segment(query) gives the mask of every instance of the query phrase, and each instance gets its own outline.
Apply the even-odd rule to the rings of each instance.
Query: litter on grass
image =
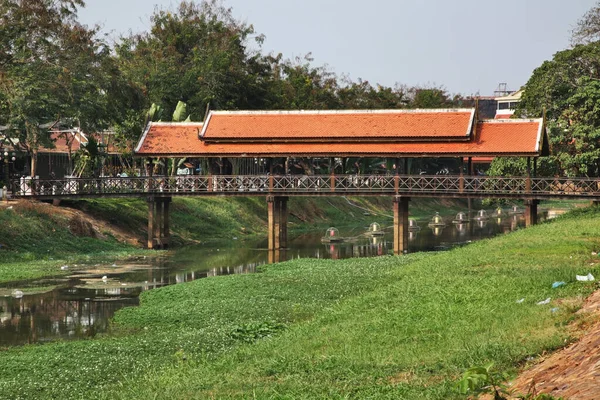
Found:
[[[559,282],[555,282],[552,284],[552,288],[556,288],[566,285],[566,282],[562,281],[557,281]]]
[[[516,303],[520,304],[524,302],[525,298],[524,298],[517,300]]]
[[[578,281],[587,282],[591,282],[595,281],[595,280],[594,276],[590,273],[586,274],[588,275],[576,275],[576,280]]]
[[[551,299],[552,298],[548,298],[544,300],[536,303],[538,305],[545,305],[550,303]]]

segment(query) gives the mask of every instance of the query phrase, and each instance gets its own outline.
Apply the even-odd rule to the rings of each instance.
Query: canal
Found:
[[[256,272],[258,267],[274,260],[269,258],[266,241],[248,242],[232,238],[229,243],[209,246],[188,246],[167,257],[157,258],[139,258],[132,260],[91,265],[70,265],[62,268],[75,271],[67,277],[4,284],[0,286],[0,348],[59,339],[75,339],[94,336],[110,329],[109,321],[118,309],[139,304],[138,298],[141,292],[167,285],[177,284],[197,279],[221,275],[251,273]],[[510,213],[507,209],[499,217],[492,211],[487,219],[479,220],[475,219],[463,224],[452,223],[453,217],[443,217],[445,226],[429,226],[429,220],[416,221],[419,227],[409,232],[409,252],[426,251],[440,251],[515,230],[524,226],[523,214]],[[322,243],[325,232],[313,232],[299,235],[290,240],[288,249],[277,254],[280,261],[298,258],[317,258],[340,259],[354,257],[384,256],[392,252],[392,233],[383,221],[382,226],[382,235],[373,237],[365,234],[369,227],[346,229],[340,228],[339,233],[346,240],[341,243]]]

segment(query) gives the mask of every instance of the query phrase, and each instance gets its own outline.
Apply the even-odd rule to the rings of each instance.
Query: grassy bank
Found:
[[[58,209],[48,204],[23,201],[0,207],[0,282],[31,279],[47,276],[55,276],[67,273],[59,268],[63,265],[81,262],[91,262],[139,255],[142,251],[125,240],[114,236],[108,231],[104,231],[101,224],[95,226],[79,214]]]
[[[210,198],[184,198],[174,198],[172,205],[171,220],[172,239],[179,245],[189,242],[208,242],[217,240],[229,239],[233,236],[252,239],[265,234],[267,223],[267,213],[265,197],[233,198],[216,197]],[[366,226],[375,221],[388,226],[392,221],[392,199],[388,197],[355,198],[333,197],[292,197],[289,201],[289,230],[293,233],[333,226]],[[65,206],[79,209],[96,218],[105,220],[115,226],[130,232],[142,241],[145,235],[147,220],[147,204],[142,199],[95,199],[66,202],[62,202]],[[440,199],[415,199],[411,204],[411,216],[421,218],[432,215],[436,212],[444,212],[453,214],[466,208],[466,203]]]
[[[600,210],[578,210],[547,224],[442,253],[336,261],[300,260],[269,266],[260,274],[216,277],[144,292],[141,307],[125,309],[117,314],[114,336],[86,341],[29,346],[0,352],[0,393],[7,398],[370,398],[440,399],[461,398],[452,388],[464,368],[494,361],[499,369],[510,371],[529,357],[564,344],[570,338],[566,323],[581,318],[573,313],[596,284],[575,282],[575,274],[599,274],[598,257],[590,254],[600,247]],[[567,286],[551,289],[554,281],[567,281]],[[535,305],[550,296],[549,305]]]
[[[91,199],[75,201],[63,201],[62,207],[54,207],[46,203],[23,201],[0,205],[0,282],[38,278],[65,274],[59,267],[65,264],[99,262],[141,254],[147,236],[147,203],[142,199]],[[265,198],[218,198],[176,198],[172,204],[171,225],[173,246],[177,248],[189,243],[228,241],[235,237],[241,241],[258,239],[265,235],[267,220]],[[319,229],[331,226],[367,226],[375,220],[384,226],[391,223],[391,198],[291,198],[289,206],[290,213],[289,224],[290,233]],[[451,213],[462,207],[458,203],[439,200],[416,201],[411,209],[415,216],[431,215],[434,211],[445,210]]]

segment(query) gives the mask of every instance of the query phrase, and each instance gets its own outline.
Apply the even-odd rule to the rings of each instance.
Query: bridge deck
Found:
[[[15,198],[36,198],[40,199],[108,197],[175,196],[259,196],[272,195],[295,196],[335,196],[346,195],[369,196],[447,197],[468,198],[521,198],[536,199],[555,198],[600,200],[600,178],[544,178],[438,175],[337,175],[227,176],[219,176],[131,177],[71,178],[46,180],[23,178],[10,184]]]

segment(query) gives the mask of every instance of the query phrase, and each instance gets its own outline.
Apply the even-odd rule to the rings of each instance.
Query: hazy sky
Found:
[[[510,89],[517,89],[527,81],[533,70],[555,53],[569,46],[570,31],[581,16],[595,4],[595,0],[362,0],[224,0],[225,5],[231,7],[236,18],[252,24],[257,32],[266,35],[263,52],[281,52],[286,59],[312,53],[315,65],[326,65],[337,74],[389,86],[397,83],[411,85],[441,85],[452,93],[491,95],[500,82],[507,82]],[[98,23],[115,37],[130,30],[137,32],[148,29],[150,16],[156,5],[162,8],[173,8],[180,2],[168,0],[86,0],[87,6],[80,11],[80,19],[87,24]]]

